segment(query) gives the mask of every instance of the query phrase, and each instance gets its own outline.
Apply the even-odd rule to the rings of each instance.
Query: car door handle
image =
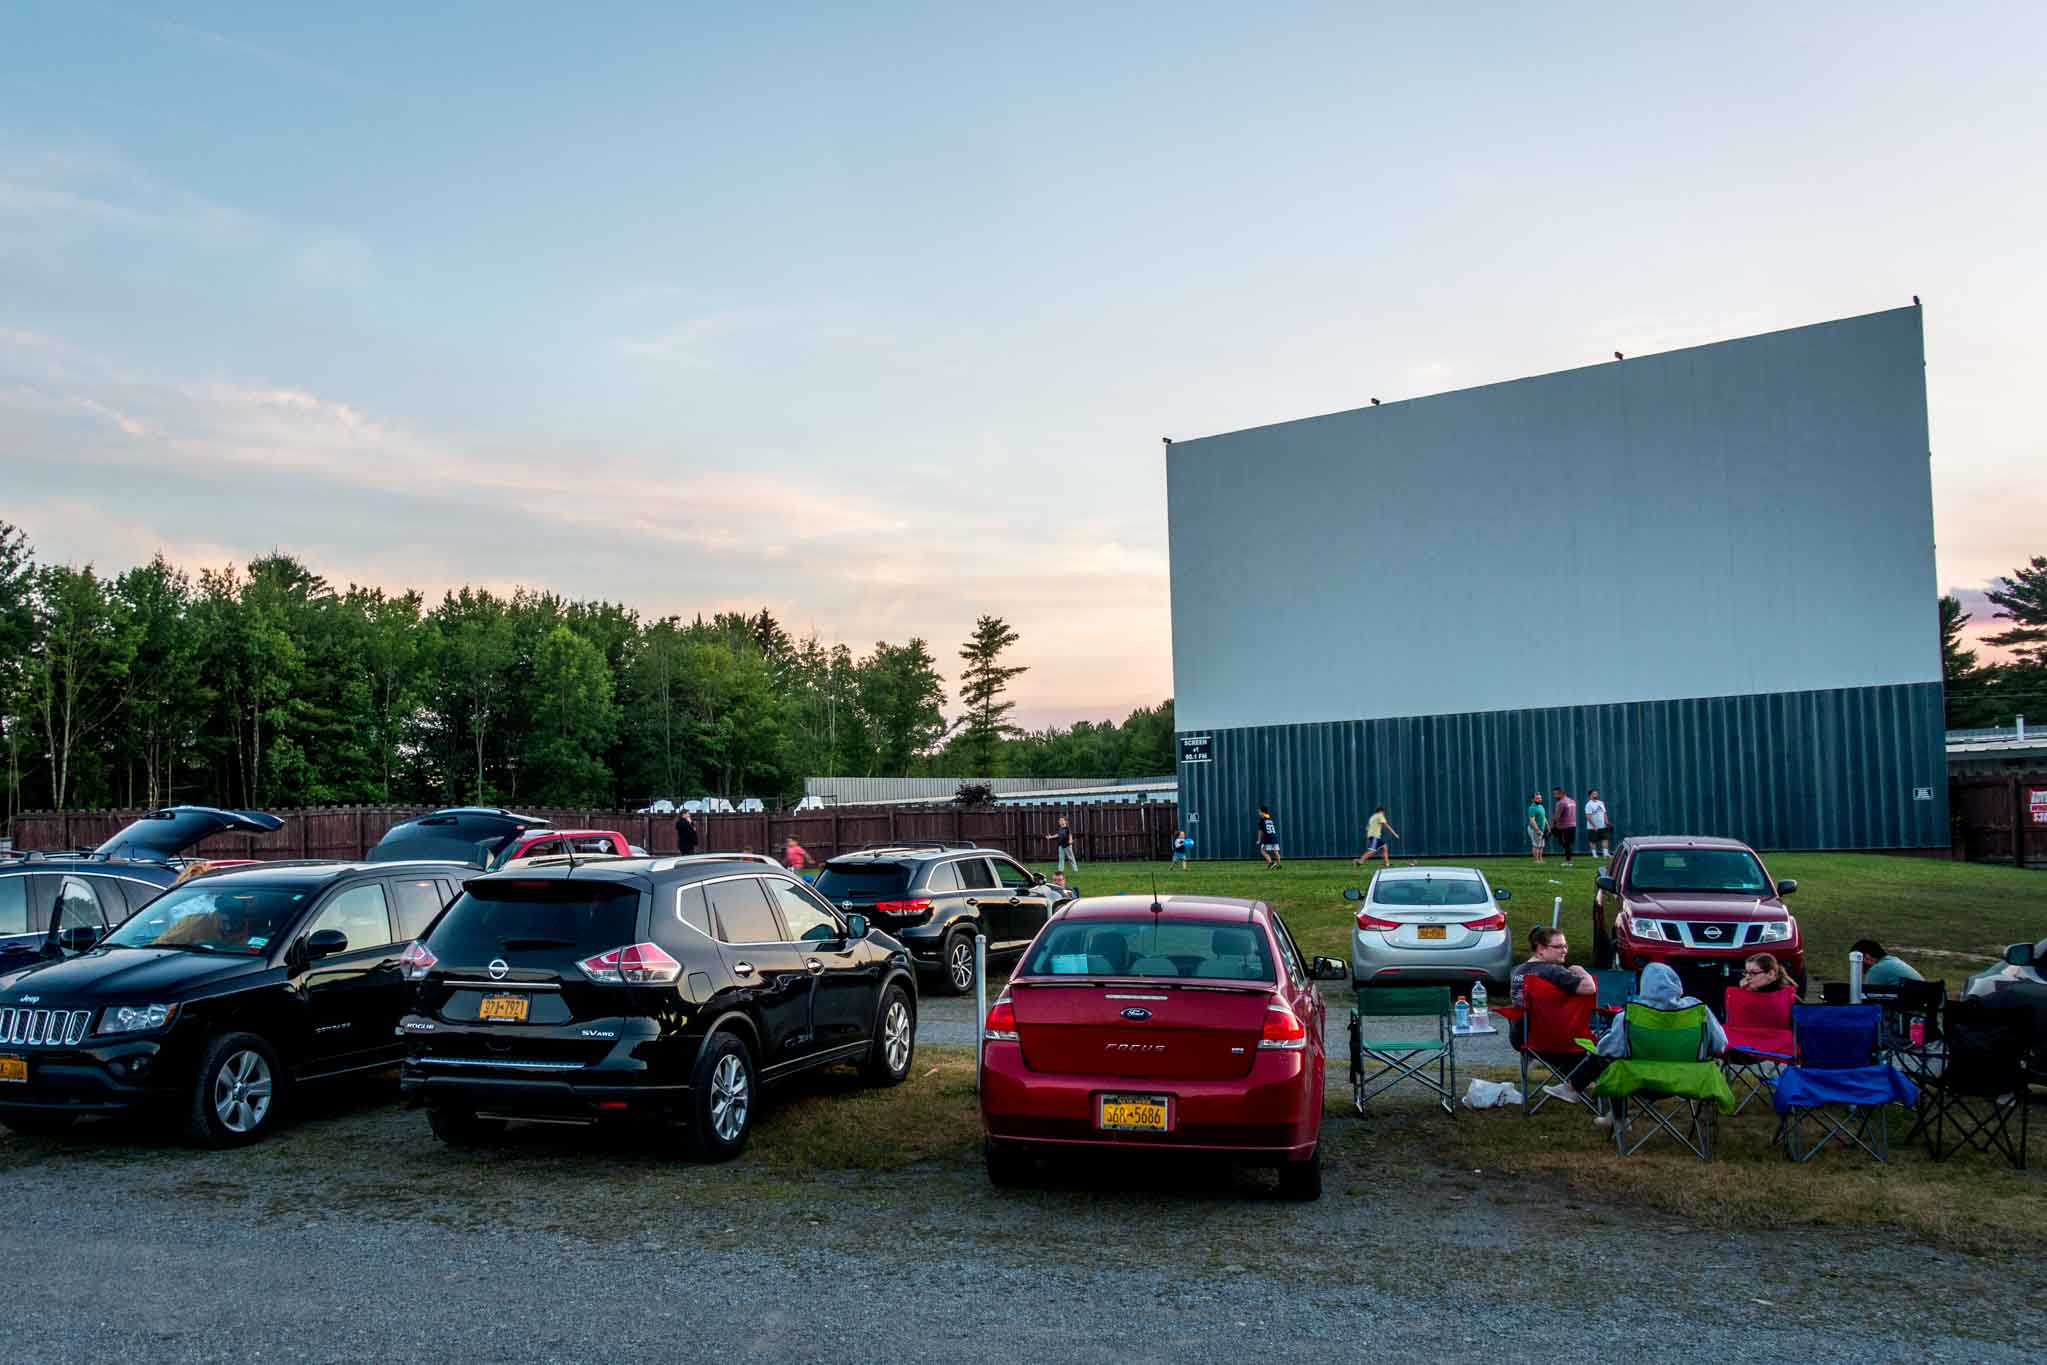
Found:
[[[732,963],[732,970],[735,975],[745,976],[754,974],[754,967],[748,962],[742,960]]]
[[[980,903],[978,899],[969,897],[964,902],[967,907],[977,907]]]
[[[1020,904],[1020,898],[1016,896],[1011,896],[1008,900],[1008,904],[1012,905],[1012,906]]]
[[[820,974],[825,970],[824,964],[818,958],[807,958],[805,961],[807,970],[813,975]]]

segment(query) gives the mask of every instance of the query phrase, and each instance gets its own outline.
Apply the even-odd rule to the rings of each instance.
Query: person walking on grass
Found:
[[[1549,819],[1540,792],[1532,793],[1526,815],[1525,831],[1530,841],[1532,860],[1538,864],[1542,863],[1549,830]]]
[[[1382,866],[1390,868],[1390,848],[1388,840],[1401,838],[1398,831],[1391,826],[1386,814],[1385,806],[1376,806],[1366,826],[1366,842],[1363,854],[1354,861],[1354,866],[1359,865],[1373,857],[1375,853],[1382,859]]]
[[[1563,867],[1567,869],[1573,866],[1578,811],[1576,801],[1560,786],[1553,789],[1552,824],[1552,834],[1563,856]]]
[[[1173,841],[1170,868],[1175,871],[1185,871],[1195,841],[1182,829],[1176,829]]]
[[[1587,831],[1588,851],[1598,860],[1604,863],[1610,856],[1611,822],[1607,806],[1597,788],[1589,788],[1584,810]]]
[[[1254,826],[1254,840],[1264,860],[1268,870],[1280,868],[1281,864],[1281,849],[1275,821],[1268,806],[1261,804],[1258,808]]]
[[[1056,870],[1063,872],[1070,864],[1074,871],[1078,872],[1078,861],[1073,849],[1072,834],[1067,816],[1060,816],[1056,831],[1044,836],[1055,843],[1057,854]]]

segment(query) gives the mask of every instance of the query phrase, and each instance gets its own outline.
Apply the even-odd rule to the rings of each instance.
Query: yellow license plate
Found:
[[[1446,926],[1440,925],[1418,925],[1417,930],[1417,937],[1421,940],[1431,940],[1440,941],[1446,939]]]
[[[1148,1131],[1165,1131],[1167,1127],[1167,1104],[1163,1098],[1132,1099],[1120,1098],[1105,1098],[1100,1102],[1100,1128]]]
[[[498,1020],[512,1022],[525,1022],[528,1016],[529,1001],[527,997],[516,995],[498,995],[484,997],[479,1004],[479,1020]]]
[[[28,1078],[28,1064],[26,1058],[15,1056],[0,1056],[0,1081],[26,1082]]]

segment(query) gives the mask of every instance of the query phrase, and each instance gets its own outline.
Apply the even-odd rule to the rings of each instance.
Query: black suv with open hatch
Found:
[[[394,1069],[403,1051],[397,1028],[409,989],[400,964],[405,944],[426,929],[472,868],[445,862],[262,864],[200,875],[152,900],[102,941],[79,954],[0,974],[0,1123],[21,1133],[51,1133],[87,1116],[154,1110],[209,1146],[253,1142],[268,1133],[295,1085]]]
[[[835,857],[825,863],[816,880],[817,890],[847,912],[860,912],[903,942],[918,969],[944,994],[963,994],[974,989],[974,936],[985,936],[989,958],[1021,954],[1054,912],[1078,897],[1078,892],[1048,881],[999,850],[967,844],[904,844],[873,847]]]
[[[915,1043],[916,982],[904,947],[856,914],[843,914],[790,873],[757,862],[696,857],[576,859],[525,859],[515,868],[475,878],[405,961],[418,992],[401,1025],[408,1046],[402,1088],[426,1105],[433,1132],[454,1146],[489,1139],[513,1119],[674,1123],[688,1155],[715,1160],[736,1155],[749,1137],[760,1085],[831,1063],[856,1062],[871,1083],[891,1086],[908,1076]]]

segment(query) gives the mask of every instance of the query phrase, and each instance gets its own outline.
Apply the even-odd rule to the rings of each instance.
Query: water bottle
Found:
[[[1909,1028],[1909,1037],[1912,1046],[1916,1048],[1925,1046],[1925,1021],[1921,1018],[1916,1017],[1911,1020]]]
[[[1474,983],[1470,997],[1471,1027],[1482,1030],[1489,1026],[1488,996],[1484,981]]]
[[[1453,1014],[1453,1030],[1461,1032],[1470,1030],[1471,1025],[1471,1013],[1470,1004],[1462,997],[1458,997],[1455,1003]]]

